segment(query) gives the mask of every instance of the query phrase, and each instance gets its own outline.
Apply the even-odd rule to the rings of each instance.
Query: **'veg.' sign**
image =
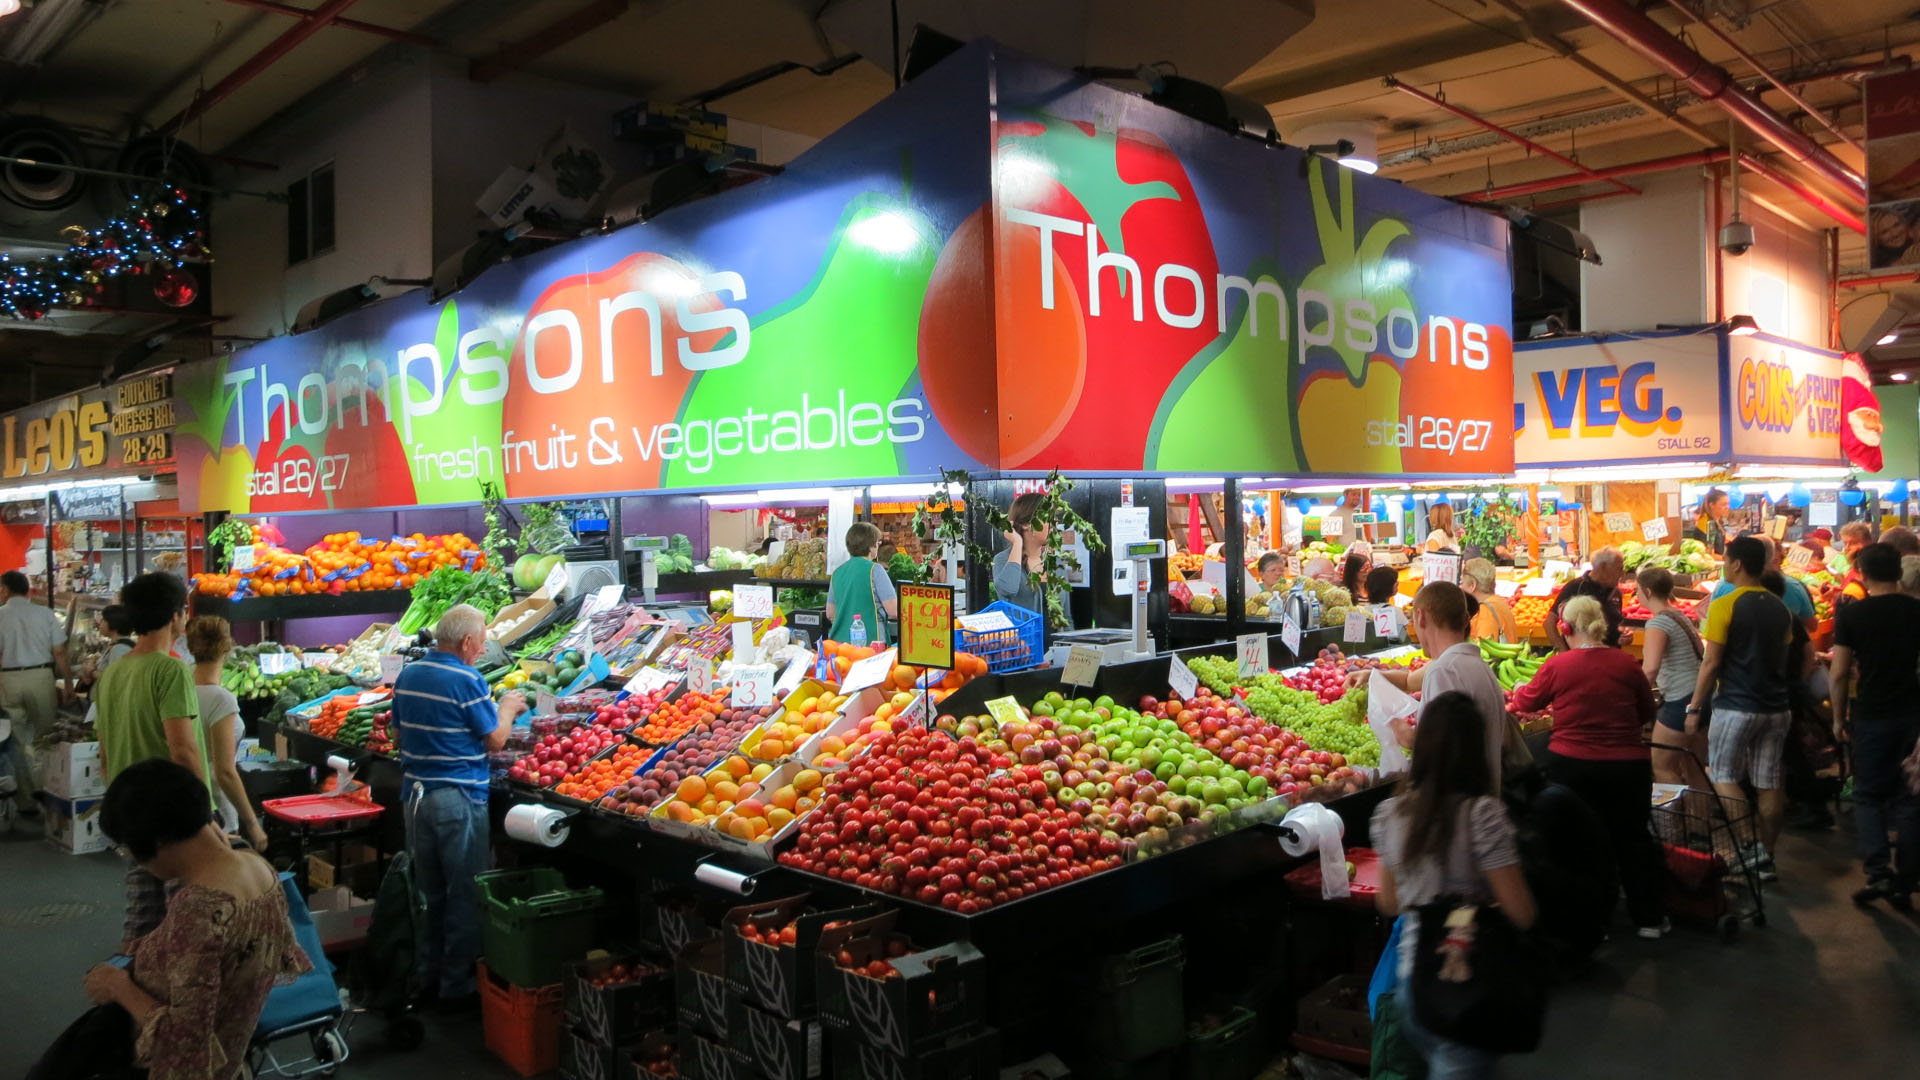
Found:
[[[1516,466],[1624,463],[1644,460],[1703,461],[1716,459],[1722,448],[1717,372],[1719,339],[1710,333],[1669,336],[1525,343],[1515,348],[1514,363]]]

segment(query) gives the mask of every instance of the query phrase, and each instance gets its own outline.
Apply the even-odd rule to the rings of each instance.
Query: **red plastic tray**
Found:
[[[1284,875],[1289,890],[1301,897],[1315,901],[1349,905],[1369,910],[1373,909],[1380,882],[1380,867],[1377,853],[1371,848],[1348,848],[1345,860],[1354,863],[1355,873],[1350,885],[1351,896],[1345,900],[1323,901],[1321,893],[1321,874],[1318,855],[1309,856],[1310,862]]]
[[[327,794],[319,794],[266,800],[261,804],[268,813],[279,820],[298,825],[341,825],[375,819],[384,812],[384,807],[364,800]]]

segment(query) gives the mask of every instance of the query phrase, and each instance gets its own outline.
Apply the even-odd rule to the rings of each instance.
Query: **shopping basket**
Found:
[[[1044,623],[1039,613],[1002,601],[995,601],[972,615],[960,617],[958,632],[958,649],[983,658],[993,673],[1007,673],[1036,666],[1042,661],[1044,646]],[[963,622],[990,613],[1002,614],[1009,626],[989,629],[968,629]]]
[[[1654,784],[1652,791],[1651,829],[1661,844],[1670,876],[1666,906],[1673,915],[1713,925],[1726,940],[1732,938],[1743,920],[1764,927],[1766,920],[1758,862],[1747,856],[1758,821],[1751,804],[1745,799],[1723,797],[1713,790],[1702,791],[1678,785]],[[1744,904],[1729,903],[1727,893],[1744,894]]]

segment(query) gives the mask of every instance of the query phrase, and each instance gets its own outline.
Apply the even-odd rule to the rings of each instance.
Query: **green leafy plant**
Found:
[[[1068,539],[1070,533],[1091,552],[1105,552],[1106,545],[1098,530],[1071,508],[1067,496],[1076,486],[1073,481],[1055,470],[1049,474],[1040,504],[1036,509],[1035,521],[1044,523],[1049,527],[1043,553],[1041,576],[1048,582],[1066,582],[1083,568]],[[1067,595],[1064,589],[1044,589],[1048,622],[1055,629],[1070,628],[1071,622],[1063,597]]]
[[[502,554],[517,551],[517,543],[508,533],[505,527],[506,516],[503,495],[498,485],[492,482],[482,482],[481,487],[484,518],[487,529],[481,544],[489,566],[499,568],[507,564]]]
[[[1507,542],[1516,534],[1519,512],[1506,490],[1502,489],[1491,499],[1476,497],[1472,500],[1461,522],[1461,539],[1463,546],[1478,548],[1483,557],[1491,559],[1496,547]]]
[[[213,555],[213,565],[222,569],[230,564],[232,546],[253,542],[252,526],[246,521],[237,517],[228,517],[207,533],[206,546]]]

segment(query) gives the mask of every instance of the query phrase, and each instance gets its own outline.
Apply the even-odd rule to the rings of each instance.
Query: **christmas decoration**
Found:
[[[55,306],[84,307],[104,297],[107,278],[153,274],[155,296],[172,307],[191,305],[200,293],[199,279],[183,266],[187,262],[211,262],[200,211],[186,190],[174,186],[135,200],[123,213],[93,229],[74,224],[60,231],[69,246],[65,253],[21,261],[0,252],[0,316],[33,320],[43,318]]]

